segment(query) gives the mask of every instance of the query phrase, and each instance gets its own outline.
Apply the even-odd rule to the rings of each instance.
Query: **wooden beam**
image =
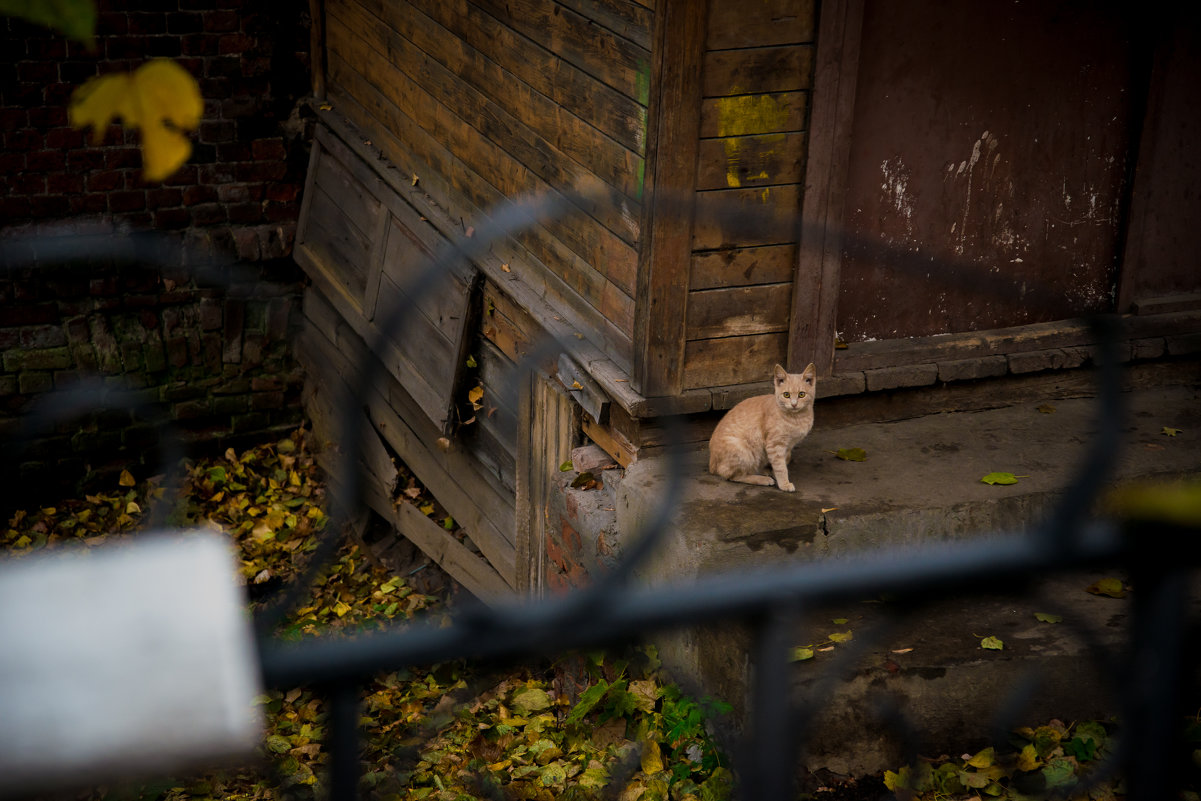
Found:
[[[313,97],[316,101],[323,101],[326,97],[326,58],[325,35],[325,5],[324,0],[309,0],[309,9],[311,22],[310,33],[310,43],[311,85]]]
[[[520,419],[528,425],[518,436],[516,578],[516,588],[519,594],[531,597],[540,597],[544,591],[546,543],[546,526],[551,479],[562,462],[570,458],[574,424],[571,399],[556,388],[550,380],[535,372],[530,372],[522,386]]]
[[[812,360],[821,376],[832,373],[842,246],[843,211],[852,132],[864,0],[828,0],[821,4],[805,187],[802,205],[802,230],[794,288],[792,322],[788,348],[788,370],[798,370]]]
[[[634,339],[634,378],[636,390],[645,396],[677,395],[680,391],[684,353],[685,310],[691,259],[692,223],[700,121],[701,88],[700,80],[706,34],[707,4],[683,0],[663,0],[656,13],[648,139],[648,199],[644,206]]]

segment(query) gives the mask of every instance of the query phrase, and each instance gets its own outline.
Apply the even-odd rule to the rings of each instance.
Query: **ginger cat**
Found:
[[[811,362],[801,374],[790,374],[777,364],[774,371],[774,394],[758,396],[743,400],[728,411],[718,424],[710,440],[709,471],[722,478],[743,483],[767,486],[774,484],[784,491],[793,492],[795,487],[788,478],[788,463],[793,449],[811,430],[814,418],[813,409],[816,381],[815,365]],[[775,480],[763,472],[769,464]]]

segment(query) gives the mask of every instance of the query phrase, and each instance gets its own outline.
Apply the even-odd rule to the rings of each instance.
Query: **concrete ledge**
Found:
[[[937,414],[903,421],[822,428],[822,422],[794,453],[790,471],[797,493],[721,481],[707,473],[705,448],[690,452],[684,470],[684,496],[663,544],[638,577],[649,584],[705,579],[706,574],[793,562],[838,560],[867,552],[973,538],[1016,536],[1042,520],[1085,457],[1096,432],[1094,399],[1031,399],[1027,403],[986,411]],[[999,704],[1026,670],[1040,677],[1019,723],[1113,713],[1104,678],[1095,673],[1096,655],[1083,652],[1085,630],[1105,648],[1119,649],[1123,603],[1083,593],[1090,581],[1080,577],[1047,586],[1043,593],[957,603],[903,617],[897,628],[824,686],[823,656],[795,667],[798,693],[819,693],[824,711],[806,765],[846,773],[868,772],[898,765],[898,741],[882,734],[880,702],[902,709],[924,736],[919,745],[927,755],[983,738]],[[1118,474],[1121,479],[1201,474],[1201,392],[1194,386],[1130,391]],[[684,631],[658,640],[665,661],[687,681],[743,709],[752,664],[747,655],[747,635],[736,625]],[[642,459],[628,468],[616,489],[616,551],[644,528],[664,499],[669,477],[665,458]],[[797,646],[818,642],[834,630],[830,620],[847,618],[857,637],[881,617],[882,606],[816,612],[797,631]],[[1073,625],[1054,627],[1034,620],[1034,611],[1056,611],[1067,606]],[[987,486],[979,478],[997,470],[1022,476],[1010,486]],[[981,650],[978,637],[996,634],[1008,644],[1000,654]],[[842,461],[834,455],[839,448],[865,449],[865,462]],[[1164,426],[1180,430],[1174,437],[1164,435]]]

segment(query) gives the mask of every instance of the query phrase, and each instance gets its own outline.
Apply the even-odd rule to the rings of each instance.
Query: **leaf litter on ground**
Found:
[[[365,798],[449,799],[495,795],[518,799],[601,798],[614,781],[624,782],[623,799],[722,799],[730,796],[731,773],[708,730],[709,720],[730,710],[722,702],[693,700],[659,676],[657,660],[650,649],[636,659],[612,660],[603,655],[573,656],[492,675],[462,662],[402,670],[375,678],[361,689],[363,741],[360,790]],[[173,525],[218,527],[233,536],[240,553],[239,573],[248,586],[252,609],[264,601],[259,597],[296,578],[323,536],[330,536],[322,476],[302,430],[279,441],[188,463],[182,496],[169,515]],[[139,798],[164,800],[322,798],[327,707],[322,696],[306,687],[268,690],[256,700],[266,711],[267,726],[260,752],[267,770],[228,770],[185,779],[163,779],[130,788],[97,788],[79,799]],[[394,575],[349,537],[315,582],[309,598],[281,626],[277,635],[289,639],[342,636],[373,627],[401,625],[418,615],[448,616],[447,599],[419,592],[406,577]],[[77,542],[96,545],[137,531],[152,504],[166,502],[159,477],[138,481],[127,469],[112,488],[36,509],[16,512],[0,532],[0,551],[17,556]],[[397,495],[445,523],[453,521],[411,476]]]

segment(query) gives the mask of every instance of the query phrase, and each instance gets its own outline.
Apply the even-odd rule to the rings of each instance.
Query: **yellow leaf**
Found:
[[[663,770],[663,764],[659,744],[652,740],[648,739],[643,741],[641,760],[641,767],[644,773],[651,775],[659,772]]]
[[[967,764],[976,768],[986,768],[992,766],[995,756],[995,749],[992,747],[988,747],[979,752],[967,760]]]
[[[136,482],[132,474],[127,470],[122,470],[119,479],[119,485],[125,487],[132,487],[136,485]]]
[[[1043,763],[1038,757],[1037,750],[1033,743],[1028,743],[1023,748],[1018,757],[1018,767],[1021,771],[1028,772],[1035,770]]]
[[[483,397],[484,393],[483,386],[477,385],[468,392],[468,400],[473,403],[479,403]]]
[[[352,608],[344,602],[339,601],[334,605],[333,610],[340,618],[352,610]]]
[[[74,92],[68,112],[70,124],[77,128],[93,127],[93,141],[101,141],[105,127],[119,119],[126,127],[141,130],[144,178],[148,181],[160,181],[174,173],[191,154],[191,143],[181,132],[198,127],[203,111],[203,103],[196,80],[180,64],[168,59],[153,59],[131,73],[110,74],[91,79]]]
[[[137,514],[141,512],[140,506],[134,501],[129,501],[126,507],[125,513],[130,515]]]

